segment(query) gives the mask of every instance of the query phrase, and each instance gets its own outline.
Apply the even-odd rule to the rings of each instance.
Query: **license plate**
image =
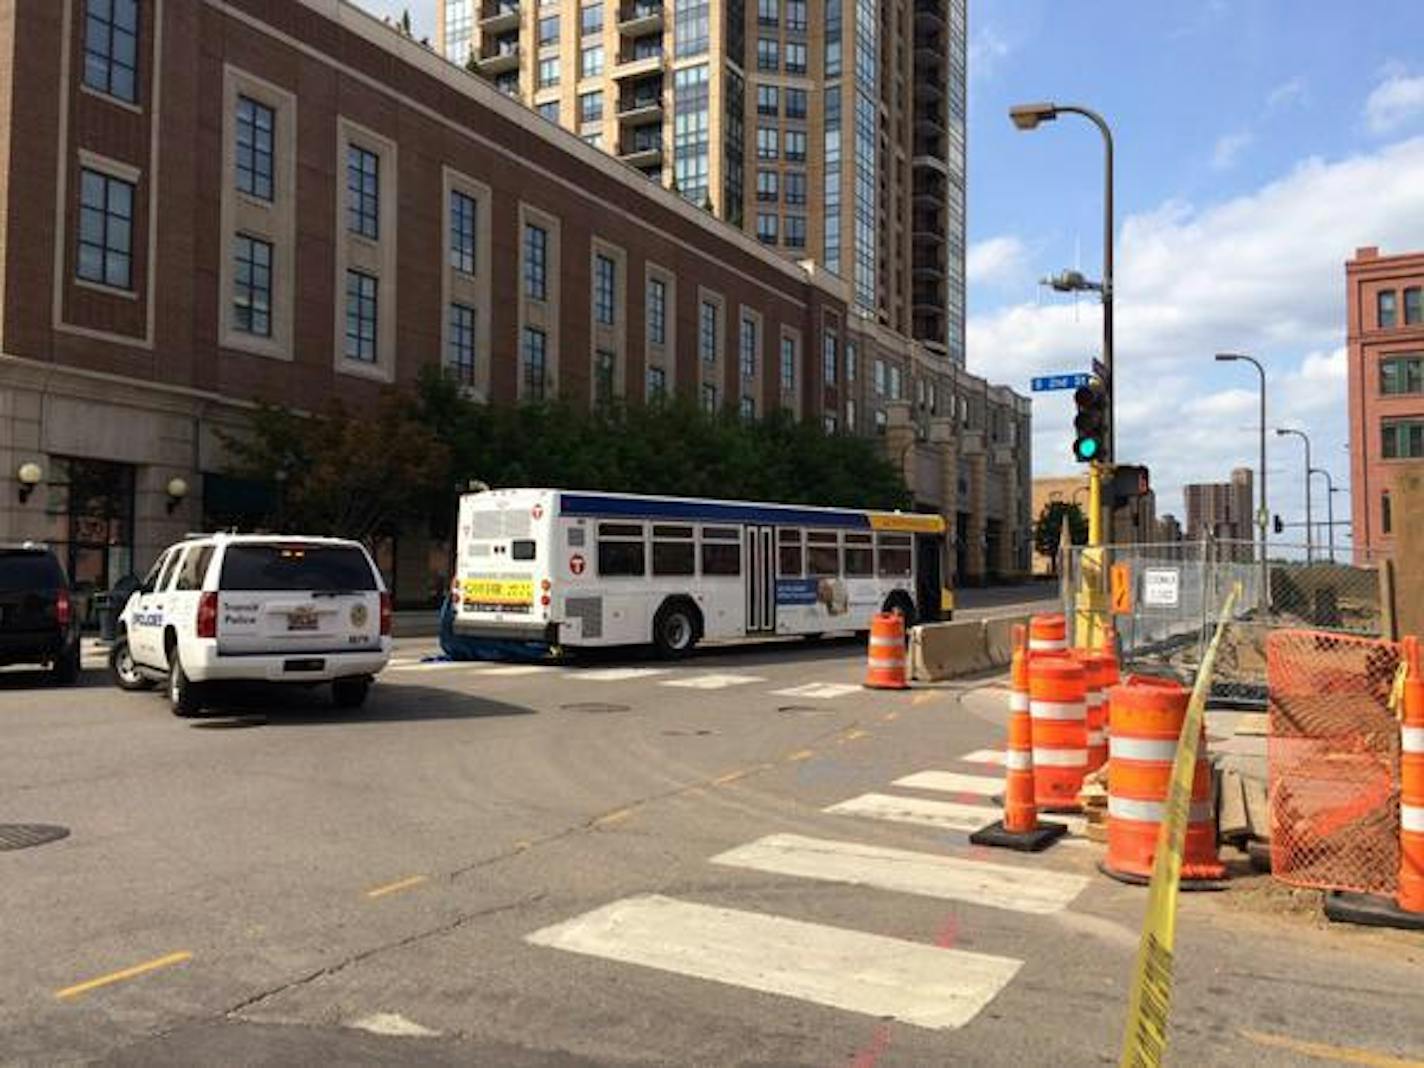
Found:
[[[303,658],[299,659],[285,659],[283,666],[285,672],[318,672],[324,670],[324,660],[320,658]]]
[[[314,609],[306,608],[298,608],[288,612],[288,628],[289,632],[313,631],[317,629],[318,623],[318,615]]]

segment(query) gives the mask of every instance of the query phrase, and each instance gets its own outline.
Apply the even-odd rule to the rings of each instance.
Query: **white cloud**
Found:
[[[1001,284],[1012,280],[1024,267],[1026,250],[1022,241],[1015,236],[997,236],[971,245],[966,251],[966,276],[969,284]]]
[[[1009,55],[1011,47],[1008,41],[996,31],[992,25],[986,24],[971,36],[968,44],[967,55],[969,74],[971,78],[982,78],[991,76],[1000,61]]]
[[[1377,135],[1389,134],[1416,120],[1424,119],[1424,75],[1410,77],[1400,70],[1396,69],[1370,93],[1365,105],[1364,114],[1369,131]]]
[[[1227,170],[1234,166],[1241,152],[1252,143],[1254,137],[1251,133],[1243,131],[1224,135],[1216,141],[1213,151],[1211,164],[1214,170]]]
[[[1120,458],[1151,464],[1160,510],[1182,514],[1180,487],[1184,482],[1223,479],[1234,465],[1255,464],[1257,446],[1256,377],[1249,365],[1215,365],[1212,354],[1226,350],[1248,352],[1263,360],[1269,377],[1269,416],[1274,426],[1289,420],[1311,428],[1317,463],[1328,462],[1341,485],[1348,481],[1341,445],[1347,438],[1344,260],[1361,244],[1399,250],[1418,247],[1424,228],[1424,136],[1337,161],[1307,160],[1283,177],[1247,195],[1200,207],[1173,200],[1124,220],[1119,231],[1116,287],[1116,385]],[[1085,369],[1100,349],[1101,322],[1096,305],[1055,301],[1038,306],[1027,301],[971,314],[967,328],[970,369],[1023,390],[1031,375]],[[1034,400],[1034,471],[1040,475],[1074,470],[1070,455],[1071,400],[1039,393]],[[1298,463],[1281,451],[1282,477],[1272,475],[1272,507],[1290,515],[1299,489]],[[1271,438],[1272,462],[1282,446]]]
[[[1274,87],[1268,94],[1266,102],[1267,113],[1272,113],[1304,100],[1307,92],[1307,83],[1303,77],[1298,76]]]

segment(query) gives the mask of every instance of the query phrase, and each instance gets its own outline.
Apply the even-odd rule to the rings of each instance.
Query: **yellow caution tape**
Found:
[[[1199,669],[1178,742],[1166,802],[1166,814],[1160,828],[1140,946],[1136,960],[1120,1064],[1122,1068],[1147,1068],[1161,1065],[1166,1047],[1172,986],[1177,900],[1191,799],[1206,704],[1221,636],[1242,589],[1238,582],[1226,600],[1215,633]]]
[[[1388,710],[1402,720],[1403,716],[1403,704],[1406,684],[1409,674],[1409,666],[1407,661],[1401,660],[1392,684],[1388,701]]]

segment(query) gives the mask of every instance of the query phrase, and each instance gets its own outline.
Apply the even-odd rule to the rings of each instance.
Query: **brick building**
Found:
[[[1390,554],[1394,544],[1390,489],[1399,466],[1424,460],[1424,252],[1383,256],[1376,247],[1364,247],[1346,264],[1352,532],[1357,561],[1363,563],[1374,553]]]
[[[1184,488],[1186,515],[1185,540],[1193,541],[1208,537],[1223,540],[1253,542],[1257,535],[1257,529],[1254,525],[1253,494],[1254,474],[1250,468],[1234,468],[1229,482],[1188,484]]]
[[[1027,568],[1028,402],[857,312],[844,281],[770,251],[343,0],[21,0],[0,6],[0,33],[11,66],[0,72],[0,469],[42,473],[38,486],[0,496],[0,539],[42,537],[58,546],[77,581],[105,586],[187,530],[241,520],[253,489],[228,477],[224,443],[258,399],[318,410],[331,396],[367,405],[386,383],[411,383],[422,366],[444,362],[476,395],[496,404],[556,393],[579,401],[678,392],[753,415],[782,405],[833,430],[883,434],[923,505],[951,517],[963,581]],[[404,600],[424,597],[438,553],[415,533],[382,548]]]

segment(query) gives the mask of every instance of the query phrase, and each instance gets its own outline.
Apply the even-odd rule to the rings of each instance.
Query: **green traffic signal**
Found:
[[[1076,458],[1082,462],[1089,462],[1097,458],[1101,449],[1101,444],[1095,437],[1078,438],[1074,447]]]
[[[1073,447],[1074,457],[1078,462],[1093,462],[1105,459],[1107,448],[1107,395],[1103,383],[1097,379],[1092,379],[1087,385],[1081,386],[1073,393],[1077,410],[1074,420],[1076,435]]]

